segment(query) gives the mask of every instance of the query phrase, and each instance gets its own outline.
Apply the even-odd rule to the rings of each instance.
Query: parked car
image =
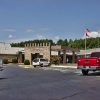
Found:
[[[39,66],[43,67],[44,66],[49,66],[50,64],[50,63],[47,59],[41,58],[35,58],[32,62],[32,64],[34,67]]]

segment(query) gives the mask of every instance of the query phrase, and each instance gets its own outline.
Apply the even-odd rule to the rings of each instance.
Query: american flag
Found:
[[[90,37],[89,34],[91,31],[88,29],[86,29],[85,37],[86,35],[86,37]]]

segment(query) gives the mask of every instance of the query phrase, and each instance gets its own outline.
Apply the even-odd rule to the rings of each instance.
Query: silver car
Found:
[[[47,59],[41,58],[35,58],[32,62],[32,64],[34,67],[39,66],[43,67],[44,66],[49,66],[50,64],[50,63]]]

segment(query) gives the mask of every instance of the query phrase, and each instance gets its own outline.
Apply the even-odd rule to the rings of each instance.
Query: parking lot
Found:
[[[100,74],[99,72],[93,73],[91,73],[87,76],[82,76],[81,72],[79,70],[71,68],[55,68],[51,67],[33,68],[27,68],[21,67],[17,65],[12,65],[12,64],[10,65],[6,65],[5,64],[4,69],[1,73],[0,71],[0,100],[99,100],[100,90]]]

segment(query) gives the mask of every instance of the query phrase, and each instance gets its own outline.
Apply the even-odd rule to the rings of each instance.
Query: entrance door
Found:
[[[31,52],[31,61],[35,59],[36,58],[43,58],[43,55],[41,55],[38,53],[32,54]]]

